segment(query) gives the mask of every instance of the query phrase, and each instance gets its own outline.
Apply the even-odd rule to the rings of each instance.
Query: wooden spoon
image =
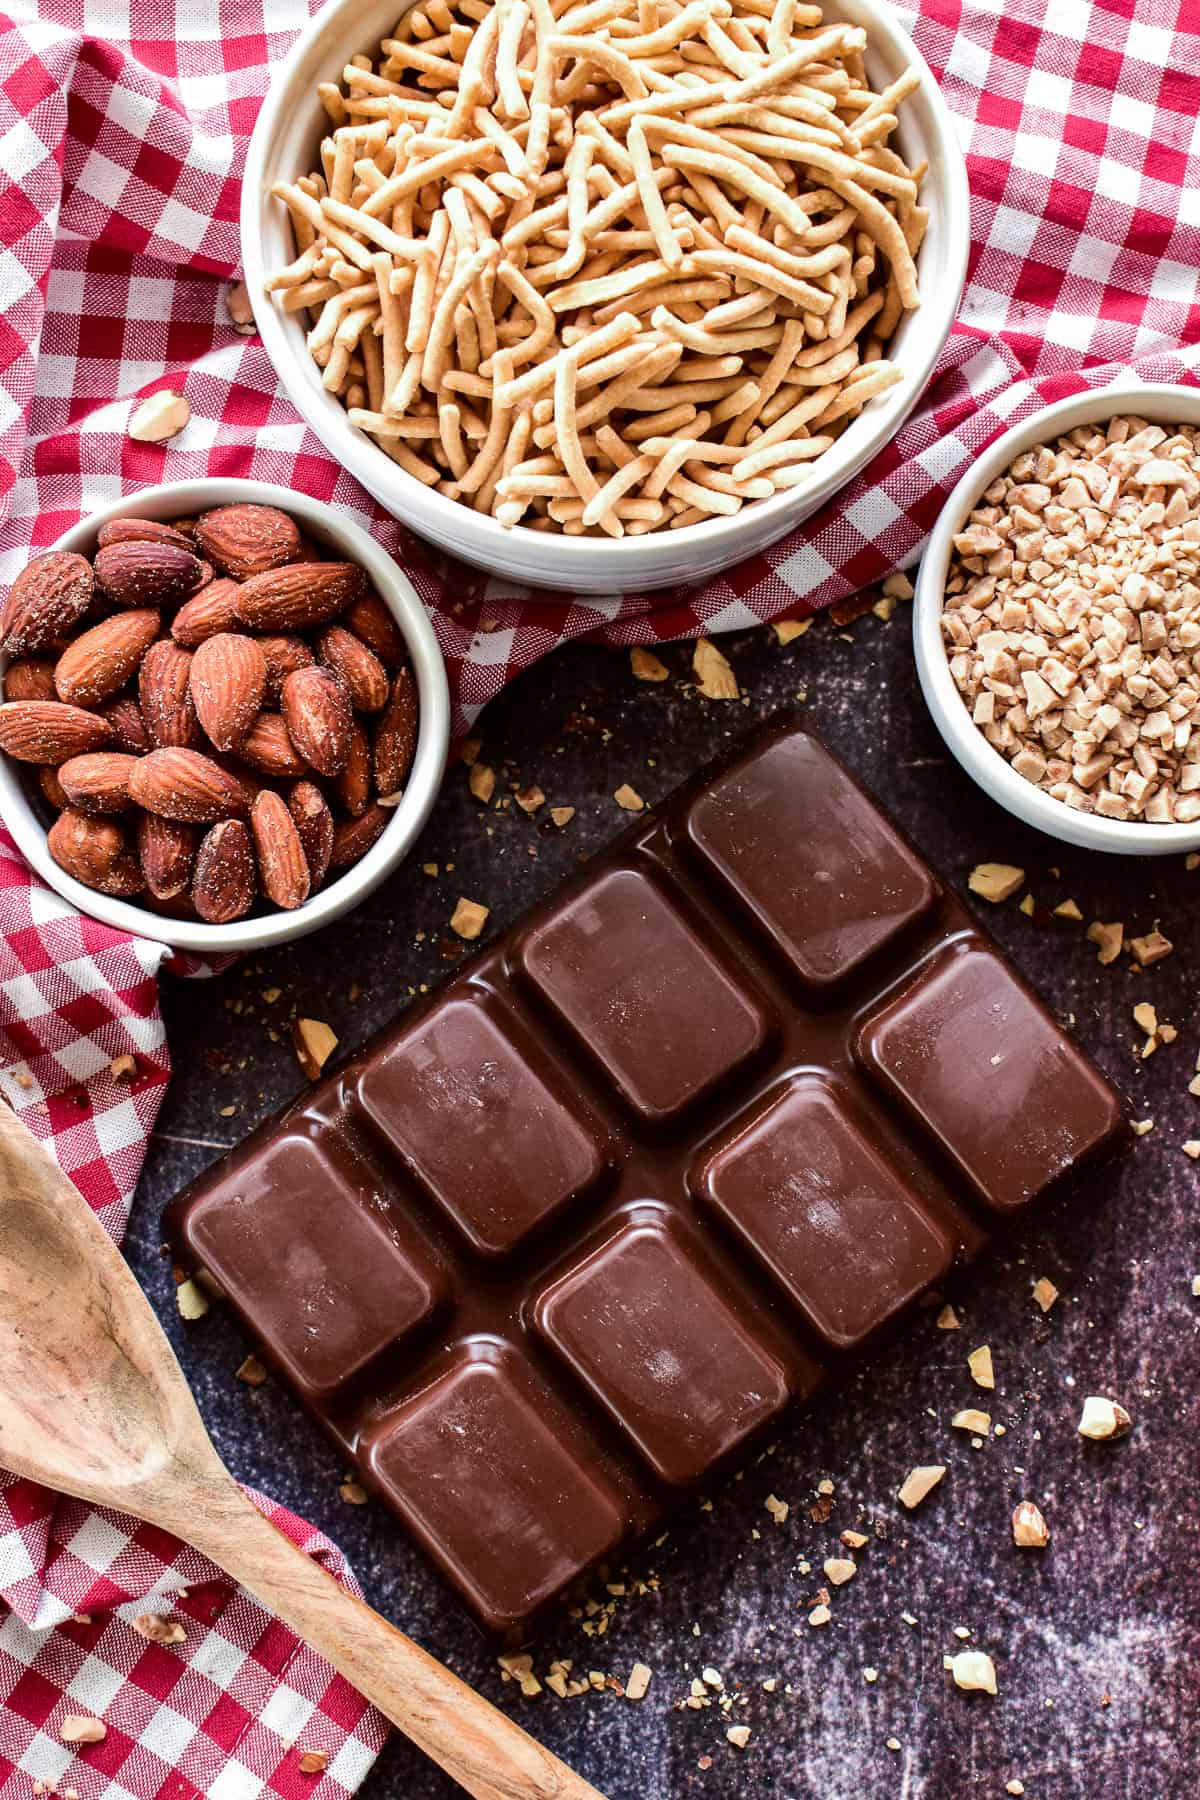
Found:
[[[79,1193],[8,1107],[0,1102],[0,1465],[53,1488],[151,1521],[204,1553],[292,1628],[477,1800],[604,1800],[602,1795],[404,1635],[347,1591],[258,1512],[225,1469],[209,1438],[177,1361],[132,1273]]]

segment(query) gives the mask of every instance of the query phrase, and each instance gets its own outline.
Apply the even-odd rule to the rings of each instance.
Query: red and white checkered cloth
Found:
[[[1196,0],[904,0],[900,7],[955,113],[970,165],[973,248],[962,313],[925,400],[884,453],[841,496],[785,543],[695,592],[589,601],[514,593],[422,550],[328,459],[279,391],[261,345],[232,331],[223,286],[237,271],[238,168],[270,68],[306,18],[302,0],[45,0],[43,13],[0,20],[0,579],[85,513],[142,485],[206,474],[251,475],[293,486],[355,512],[405,563],[430,607],[448,665],[460,731],[512,675],[564,640],[593,631],[620,645],[736,628],[826,605],[914,557],[946,494],[987,441],[1042,402],[1109,379],[1130,365],[1152,379],[1194,381],[1200,316],[1200,3]],[[66,1769],[83,1800],[314,1793],[283,1741],[334,1751],[317,1800],[355,1788],[379,1741],[379,1720],[284,1630],[162,1537],[17,1486],[0,1495],[0,1589],[14,1610],[0,1625],[0,1800],[27,1800],[31,1776],[58,1776],[68,1765],[53,1726],[63,1710],[104,1711],[110,1736]],[[162,950],[79,919],[32,879],[0,837],[0,1085],[118,1235],[169,1065],[153,985]],[[171,1605],[190,1625],[182,1650],[143,1644],[110,1609],[183,1582],[191,1598]],[[193,423],[166,447],[133,445],[124,430],[137,399],[161,385],[187,391]],[[126,1049],[139,1057],[132,1088],[114,1085],[108,1062]],[[92,1611],[93,1624],[49,1627],[74,1611]],[[315,1537],[311,1547],[343,1569],[334,1550]]]

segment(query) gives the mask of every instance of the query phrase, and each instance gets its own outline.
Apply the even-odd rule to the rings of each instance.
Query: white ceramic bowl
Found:
[[[251,480],[211,478],[156,486],[128,496],[81,521],[47,549],[92,553],[100,526],[122,516],[170,520],[238,500],[278,506],[298,520],[306,534],[364,567],[405,637],[418,690],[420,714],[417,750],[403,797],[386,829],[365,856],[294,911],[265,913],[221,925],[178,920],[89,889],[61,870],[49,854],[45,827],[31,803],[25,785],[27,768],[0,754],[0,814],[29,863],[50,886],[81,911],[118,929],[182,949],[214,955],[265,949],[306,935],[349,912],[387,877],[409,851],[428,817],[440,784],[449,744],[449,698],[443,660],[423,605],[404,573],[364,530],[326,504],[277,486]]]
[[[405,9],[405,0],[329,0],[298,40],[276,75],[253,132],[242,186],[241,231],[244,270],[259,331],[283,388],[330,453],[387,509],[421,535],[460,558],[513,581],[578,593],[635,592],[700,581],[768,547],[818,509],[891,440],[923,391],[946,341],[960,300],[969,246],[969,202],[965,166],[952,119],[931,73],[885,0],[831,0],[827,13],[868,30],[867,70],[878,89],[915,63],[922,85],[903,104],[897,141],[910,164],[925,158],[930,168],[921,195],[931,219],[918,259],[922,306],[905,317],[890,352],[905,371],[904,380],[869,404],[814,468],[812,483],[748,505],[733,517],[623,540],[573,538],[500,527],[494,520],[429,489],[401,470],[363,433],[349,425],[341,403],[323,389],[298,315],[283,315],[263,292],[264,278],[295,255],[286,211],[270,194],[271,185],[313,170],[328,123],[315,89],[319,81],[337,80],[351,54],[373,51]]]
[[[1000,437],[980,455],[949,497],[931,534],[917,577],[913,624],[915,653],[922,691],[941,735],[956,760],[987,794],[1022,821],[1065,843],[1092,849],[1131,855],[1177,854],[1200,848],[1200,824],[1159,824],[1114,820],[1073,810],[1021,777],[975,726],[953,680],[939,625],[953,539],[987,487],[1020,453],[1079,427],[1127,412],[1159,423],[1200,425],[1200,390],[1140,383],[1124,377],[1110,387],[1081,394],[1039,410]]]

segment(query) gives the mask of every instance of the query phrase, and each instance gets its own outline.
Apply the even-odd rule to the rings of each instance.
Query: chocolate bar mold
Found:
[[[780,725],[690,784],[331,1077],[266,1126],[170,1207],[168,1228],[186,1258],[207,1268],[262,1347],[487,1629],[517,1639],[599,1560],[613,1558],[747,1451],[781,1416],[895,1328],[927,1292],[982,1248],[996,1224],[1118,1141],[1121,1104],[918,857],[823,746],[793,725]]]

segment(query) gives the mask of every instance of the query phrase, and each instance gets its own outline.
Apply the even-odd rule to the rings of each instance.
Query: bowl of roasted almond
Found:
[[[436,796],[449,740],[449,699],[442,659],[424,607],[403,572],[363,529],[323,503],[266,483],[212,479],[160,486],[129,497],[78,524],[18,573],[0,609],[0,813],[29,862],[64,898],[105,923],[185,949],[218,953],[263,948],[303,935],[346,913],[391,872],[415,842]]]

